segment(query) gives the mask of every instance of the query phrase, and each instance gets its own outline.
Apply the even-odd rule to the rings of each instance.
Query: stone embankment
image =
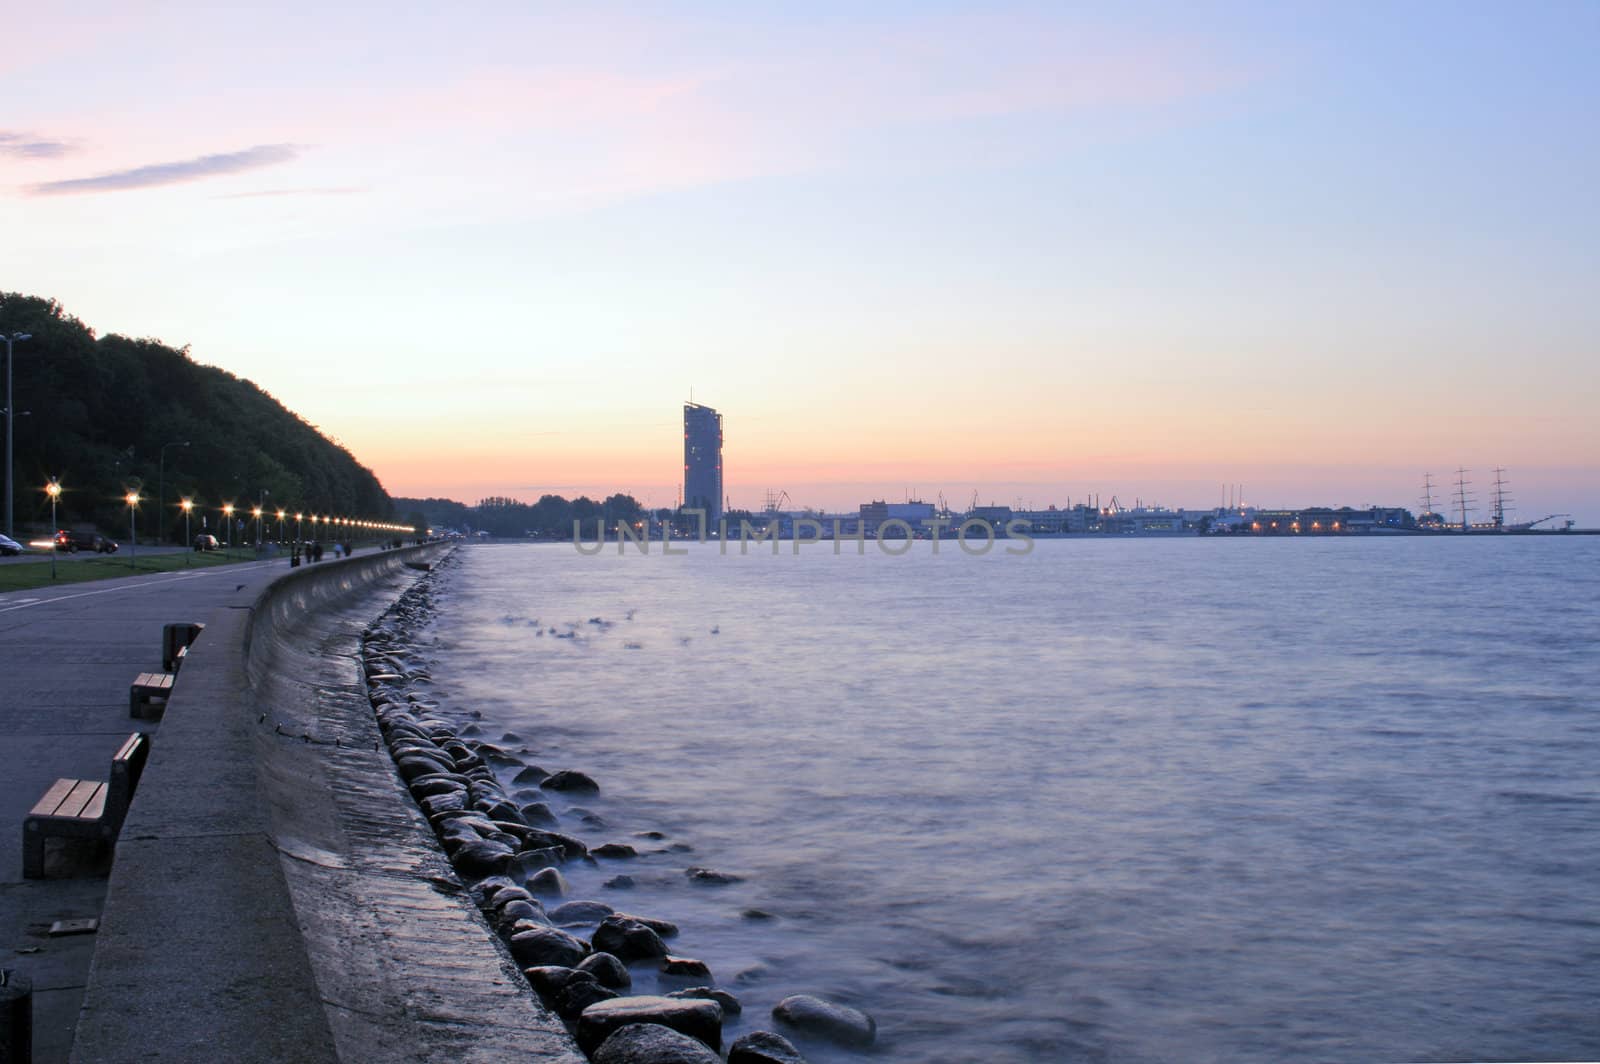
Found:
[[[412,566],[436,563],[450,548],[433,545],[353,556],[289,571],[248,608],[225,608],[205,619],[206,634],[192,649],[155,737],[152,755],[120,837],[73,1052],[76,1062],[203,1060],[246,1062],[535,1060],[582,1064],[568,1033],[546,1011],[511,960],[484,946],[483,917],[440,852],[430,826],[402,787],[373,717],[361,674],[361,628],[421,577]]]

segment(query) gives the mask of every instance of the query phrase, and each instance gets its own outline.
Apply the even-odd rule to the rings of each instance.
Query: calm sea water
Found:
[[[486,739],[514,731],[544,769],[583,769],[604,788],[562,822],[588,841],[693,849],[567,867],[573,894],[682,924],[674,952],[703,959],[746,1006],[727,1034],[764,1026],[779,997],[805,991],[861,1006],[880,1022],[878,1058],[912,1061],[1353,1061],[1600,1059],[1600,538],[1496,540],[1042,540],[1028,557],[872,553],[724,556],[711,544],[682,557],[583,557],[569,546],[471,546],[442,578],[434,677],[451,714],[480,711]],[[746,877],[731,887],[690,884],[682,870],[693,863]],[[813,1061],[858,1060],[857,1053],[801,1042]],[[601,884],[624,871],[638,882],[626,893]],[[634,990],[650,992],[654,976],[638,970]],[[754,906],[777,918],[758,922],[740,916]]]

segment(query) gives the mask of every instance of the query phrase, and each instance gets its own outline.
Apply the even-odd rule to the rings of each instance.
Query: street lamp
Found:
[[[52,580],[56,579],[56,554],[57,546],[55,541],[56,529],[56,508],[61,489],[58,478],[52,477],[44,489],[49,497],[51,506],[51,566]]]
[[[20,332],[0,334],[6,345],[6,392],[5,489],[5,534],[9,537],[14,537],[13,516],[13,417],[11,412],[15,409],[12,384],[13,379],[14,343],[31,339],[31,334]]]
[[[225,519],[225,546],[230,549],[232,545],[231,539],[233,528],[233,524],[232,520],[235,507],[231,502],[224,505],[222,508]]]
[[[190,564],[189,553],[192,546],[192,540],[190,534],[190,517],[194,504],[192,498],[186,497],[180,501],[180,507],[184,513],[185,531],[185,561],[186,567]]]
[[[165,450],[174,446],[187,448],[191,446],[190,441],[173,441],[162,445],[159,450],[158,493],[158,542],[164,542],[164,460]]]
[[[303,512],[296,512],[295,516],[296,524],[296,542],[299,543],[303,542],[302,531]]]
[[[253,508],[252,513],[256,523],[255,542],[256,549],[259,551],[261,547],[261,521],[263,513],[263,508],[259,505]]]
[[[277,541],[281,544],[284,537],[284,522],[286,515],[286,511],[280,508],[277,512],[278,524],[279,524]]]
[[[135,568],[137,546],[136,521],[137,506],[141,498],[137,491],[130,491],[125,497],[130,513],[130,568]]]

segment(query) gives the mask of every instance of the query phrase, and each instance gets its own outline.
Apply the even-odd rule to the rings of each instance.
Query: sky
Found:
[[[681,404],[691,396],[724,412],[726,489],[733,505],[759,507],[770,492],[831,510],[878,498],[1059,506],[1087,498],[1206,507],[1238,483],[1248,505],[1417,505],[1425,472],[1447,482],[1464,466],[1482,505],[1503,466],[1521,519],[1557,512],[1600,521],[1600,3],[965,4],[29,4],[0,0],[8,44],[0,55],[0,288],[55,298],[98,331],[157,338],[254,381],[353,451],[394,494],[457,497],[629,492],[655,507],[675,504],[681,485]]]

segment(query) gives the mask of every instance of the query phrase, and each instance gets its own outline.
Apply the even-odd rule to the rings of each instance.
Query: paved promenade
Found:
[[[138,672],[159,670],[161,629],[167,622],[205,619],[220,608],[248,606],[270,580],[289,570],[287,558],[186,572],[145,575],[0,595],[0,964],[28,975],[34,983],[35,1062],[57,1064],[67,1059],[96,940],[93,934],[51,938],[47,932],[53,921],[98,917],[104,904],[108,881],[103,874],[39,880],[22,879],[21,820],[57,777],[105,779],[111,756],[130,732],[158,727],[128,717],[128,686]]]

